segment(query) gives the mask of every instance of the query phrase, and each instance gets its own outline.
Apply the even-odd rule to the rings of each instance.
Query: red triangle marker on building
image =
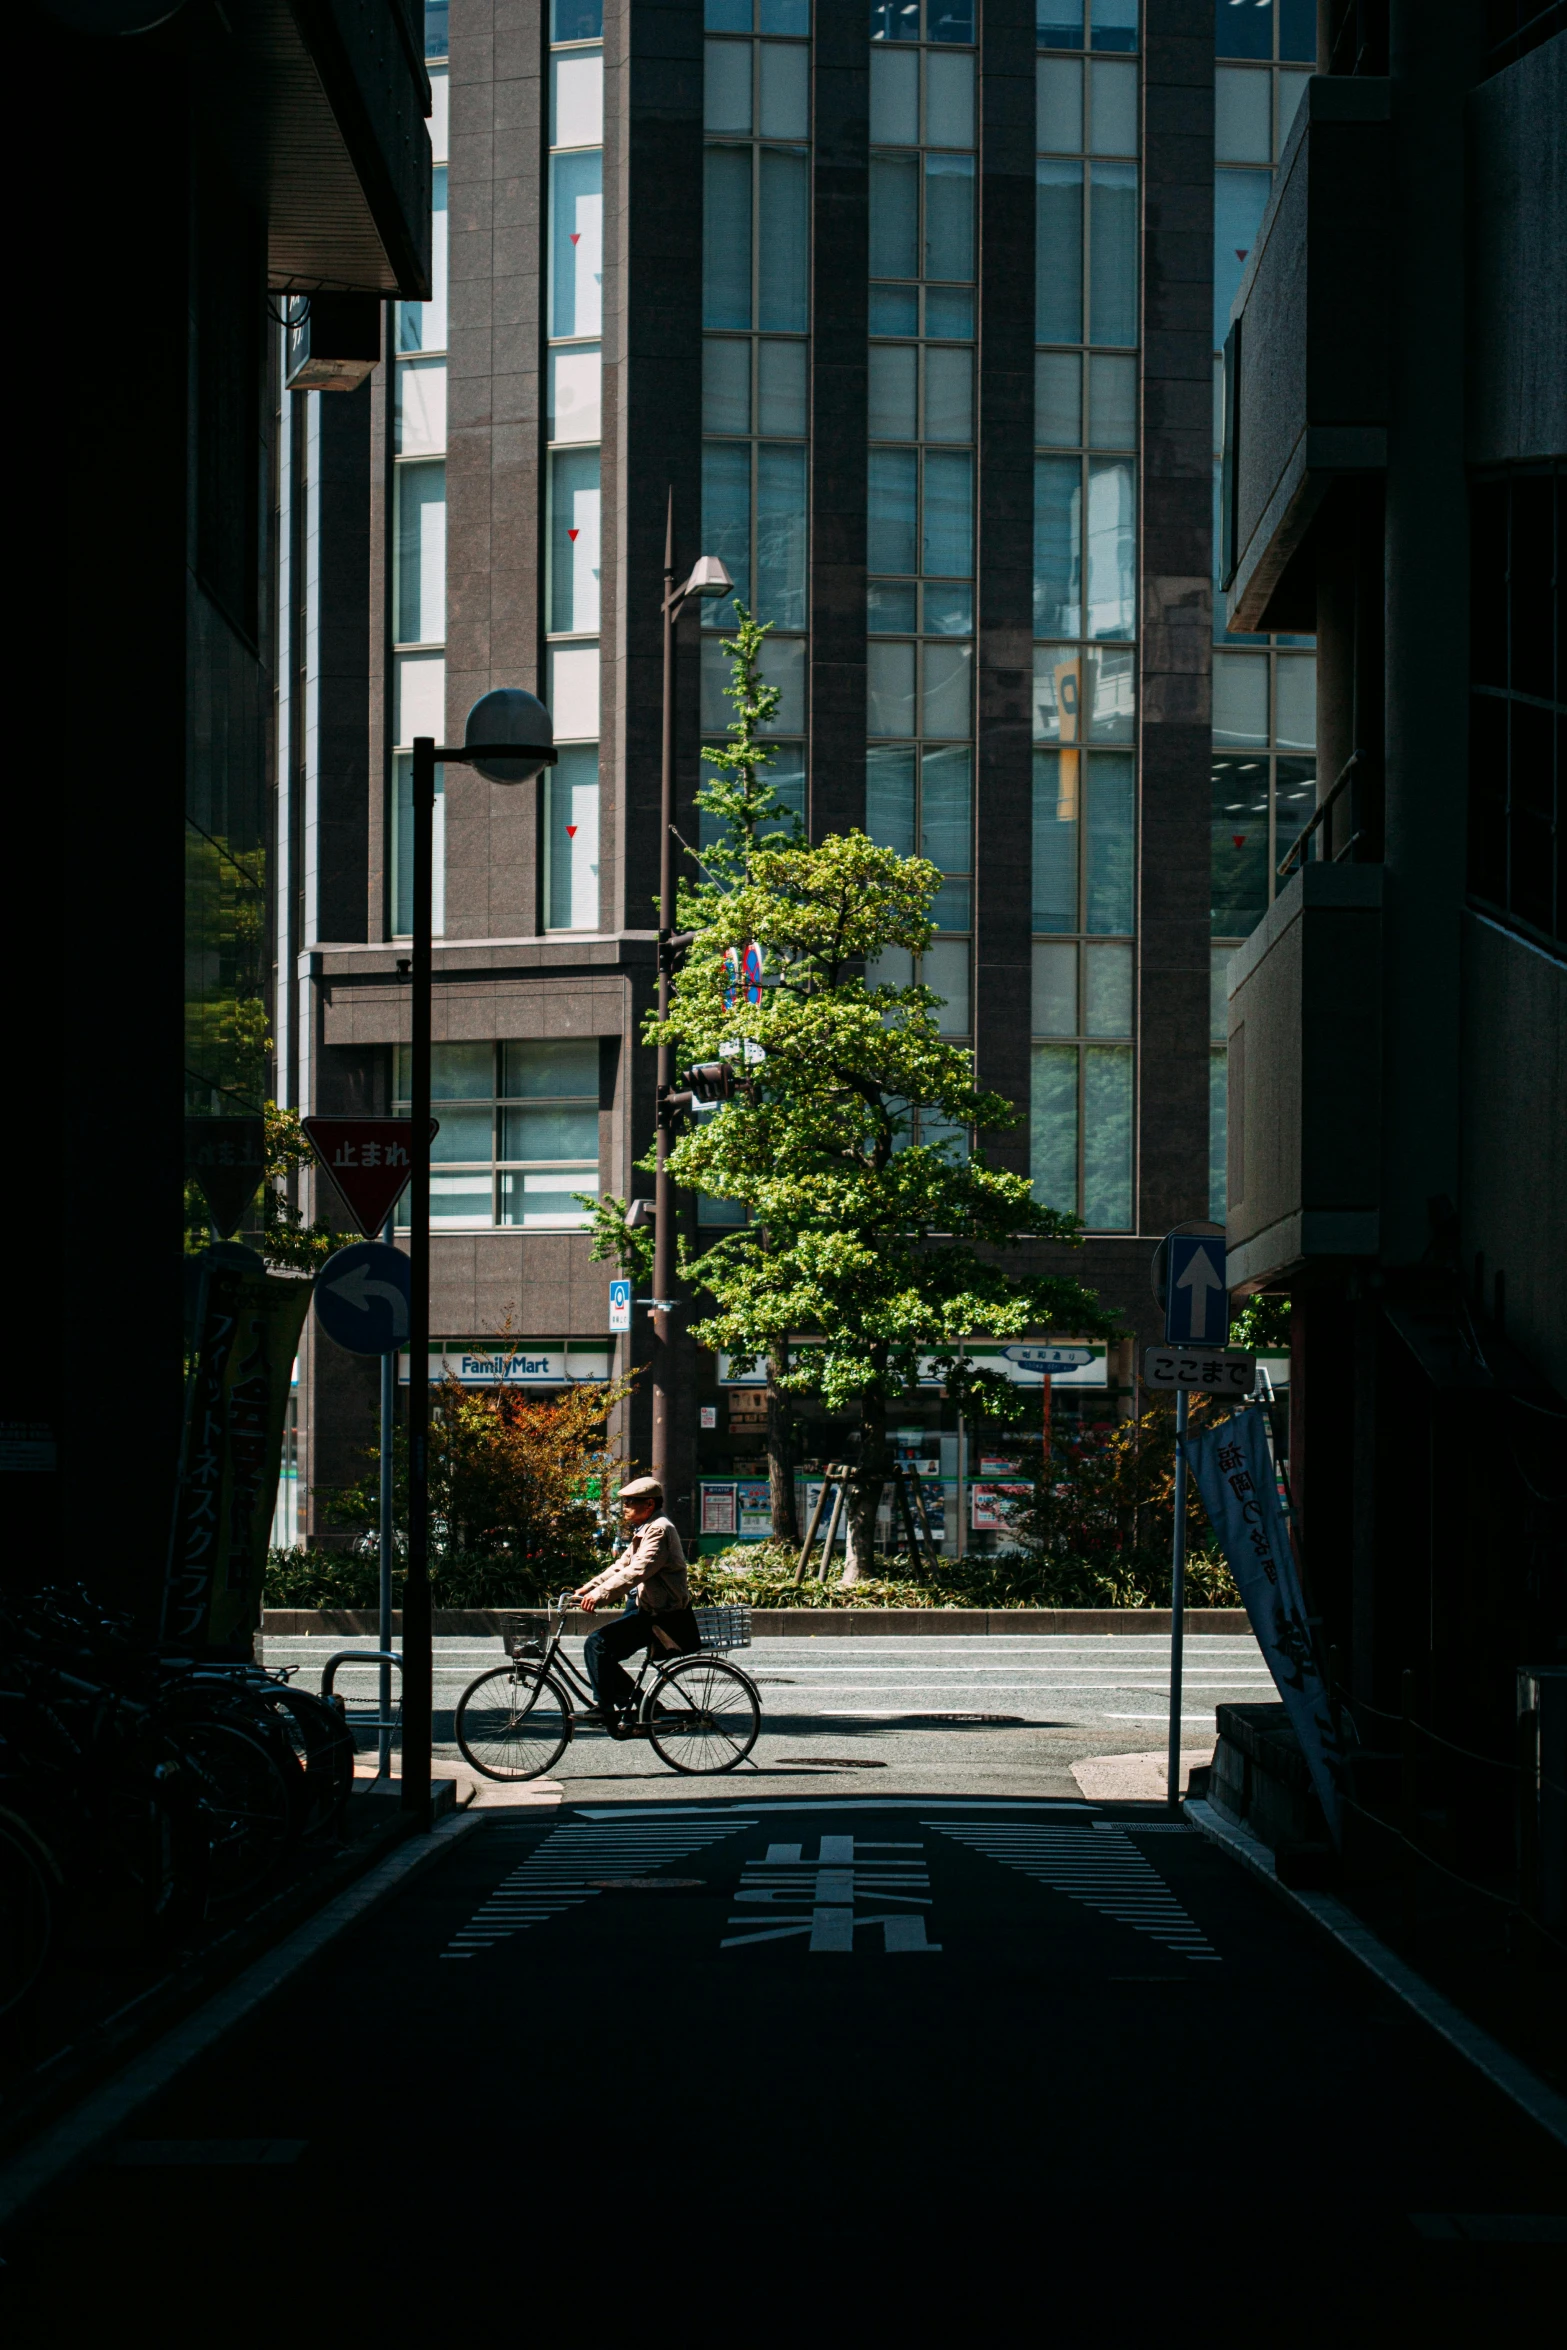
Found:
[[[568,529],[568,539],[574,542],[580,533],[577,528]]]
[[[1232,835],[1232,843],[1238,849],[1244,845],[1247,837],[1245,834]]]
[[[570,242],[575,246],[580,240],[580,232],[574,232],[570,234]]]
[[[565,827],[568,838],[574,838],[578,828],[574,823]]]

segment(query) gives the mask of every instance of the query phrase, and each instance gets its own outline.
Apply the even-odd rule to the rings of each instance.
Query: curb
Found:
[[[1104,1635],[1170,1636],[1171,1614],[1168,1609],[986,1609],[757,1608],[752,1609],[752,1636],[884,1636],[905,1634],[933,1636]],[[341,1609],[280,1609],[264,1611],[260,1628],[262,1638],[375,1638],[380,1620],[374,1611]],[[435,1637],[498,1638],[514,1625],[543,1617],[540,1609],[434,1609],[431,1630]],[[1244,1608],[1187,1609],[1184,1628],[1189,1635],[1249,1636],[1252,1627]],[[590,1616],[574,1610],[567,1617],[567,1634],[578,1637],[593,1626]],[[394,1637],[401,1637],[401,1611],[393,1616]]]
[[[405,1842],[139,2055],[0,2169],[0,2227],[11,2223],[37,2195],[86,2157],[199,2056],[254,2011],[380,1901],[444,1855],[491,1815],[464,1813],[445,1819],[424,1838]]]
[[[1278,1879],[1273,1852],[1244,1827],[1225,1818],[1207,1800],[1189,1799],[1181,1806],[1188,1821],[1301,1913],[1369,1971],[1489,2081],[1562,2146],[1567,2147],[1567,2100],[1544,2082],[1525,2063],[1473,2022],[1370,1931],[1348,1906],[1332,1895],[1287,1887]]]

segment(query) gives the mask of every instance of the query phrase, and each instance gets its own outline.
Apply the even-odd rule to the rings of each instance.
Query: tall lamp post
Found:
[[[732,592],[733,582],[720,558],[700,555],[684,585],[675,588],[673,489],[668,492],[664,567],[661,810],[657,1006],[661,1024],[668,1020],[670,985],[676,962],[674,903],[675,623],[687,600],[721,597]],[[655,1335],[652,1455],[653,1476],[671,1499],[674,1403],[673,1305],[675,1246],[672,1187],[667,1167],[675,1113],[672,1102],[674,1072],[672,1047],[662,1041],[658,1047],[654,1289],[653,1308]]]
[[[430,1781],[433,1687],[429,1569],[429,1417],[431,1088],[433,824],[436,764],[469,764],[493,784],[514,785],[533,778],[557,759],[549,713],[534,694],[508,687],[482,696],[468,712],[463,746],[438,746],[431,737],[415,738],[412,754],[412,914],[410,1138],[410,1324],[408,1553],[403,1603],[403,1743],[402,1810],[417,1827],[431,1824]]]

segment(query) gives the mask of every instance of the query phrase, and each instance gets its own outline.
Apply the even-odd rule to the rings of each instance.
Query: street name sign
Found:
[[[1223,1349],[1228,1336],[1229,1312],[1225,1242],[1219,1235],[1172,1232],[1165,1241],[1165,1336],[1168,1344]]]
[[[1256,1382],[1256,1359],[1254,1353],[1245,1349],[1165,1346],[1146,1349],[1144,1361],[1144,1380],[1150,1388],[1162,1390],[1199,1390],[1234,1397],[1249,1396]]]
[[[628,1279],[612,1279],[609,1285],[609,1319],[608,1326],[611,1333],[629,1332],[631,1327],[632,1302],[632,1282]]]
[[[1052,1376],[1084,1368],[1095,1360],[1094,1350],[1091,1346],[1042,1343],[1025,1343],[1005,1346],[1001,1351],[1007,1361],[1034,1375]]]
[[[354,1222],[367,1238],[377,1238],[408,1180],[414,1131],[411,1120],[379,1117],[313,1116],[301,1121],[320,1164],[338,1190]],[[439,1122],[431,1120],[432,1140]]]
[[[325,1333],[348,1351],[368,1356],[393,1353],[408,1340],[410,1328],[411,1273],[408,1255],[388,1244],[376,1240],[346,1245],[331,1256],[316,1277],[313,1307]]]

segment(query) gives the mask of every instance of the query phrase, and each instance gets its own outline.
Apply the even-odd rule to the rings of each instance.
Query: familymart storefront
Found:
[[[933,1358],[922,1362],[918,1387],[892,1409],[889,1434],[898,1461],[919,1473],[938,1545],[950,1556],[1004,1545],[1007,1505],[1017,1488],[1032,1486],[1042,1450],[1047,1416],[1062,1431],[1114,1421],[1121,1403],[1121,1359],[1100,1341],[1053,1340],[1010,1344],[969,1343],[962,1349],[965,1360],[1038,1397],[1038,1410],[1003,1435],[966,1423],[943,1393],[943,1380]],[[771,1524],[766,1457],[765,1366],[720,1354],[705,1357],[699,1416],[699,1544],[705,1553],[767,1538]],[[801,1528],[807,1525],[828,1464],[855,1457],[858,1430],[854,1418],[829,1416],[813,1399],[798,1399],[794,1407],[796,1508]],[[876,1529],[879,1546],[895,1546],[890,1489]]]
[[[526,1344],[490,1340],[432,1339],[429,1351],[429,1378],[434,1385],[449,1377],[471,1388],[514,1387],[557,1388],[580,1383],[606,1382],[614,1375],[613,1341],[558,1340]],[[399,1383],[408,1384],[411,1358],[405,1351],[398,1358]]]

